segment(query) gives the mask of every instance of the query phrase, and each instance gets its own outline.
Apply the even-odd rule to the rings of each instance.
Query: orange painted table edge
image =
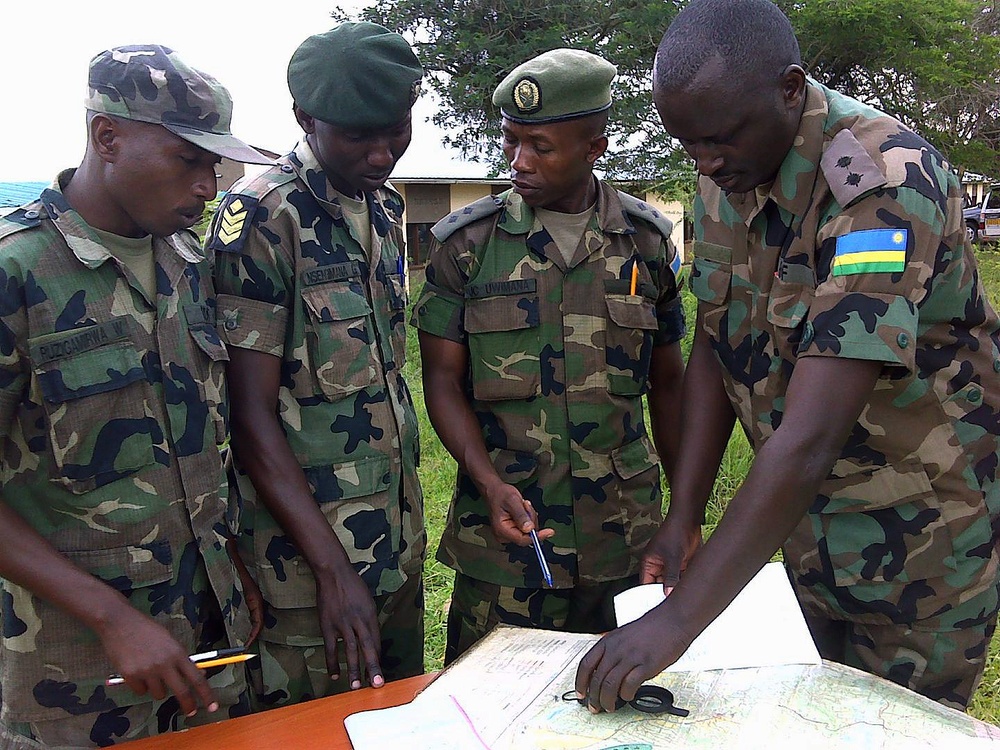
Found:
[[[409,702],[424,688],[434,680],[437,672],[388,683],[379,689],[368,688],[207,725],[125,743],[119,746],[131,750],[269,750],[280,748],[299,750],[353,750],[343,722],[347,716],[362,711],[392,707]]]

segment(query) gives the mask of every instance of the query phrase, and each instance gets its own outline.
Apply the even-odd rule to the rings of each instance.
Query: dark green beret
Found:
[[[417,98],[423,70],[411,47],[402,36],[376,24],[364,22],[345,22],[326,32],[308,37],[294,52],[289,63],[287,77],[290,92],[296,104],[314,118],[348,129],[378,129],[388,127],[403,120]]]
[[[599,56],[580,50],[562,48],[544,53],[518,66],[500,84],[493,93],[492,102],[502,110],[505,117],[516,122],[529,123],[553,122],[581,117],[608,109],[611,104],[610,84],[617,72],[616,67]]]

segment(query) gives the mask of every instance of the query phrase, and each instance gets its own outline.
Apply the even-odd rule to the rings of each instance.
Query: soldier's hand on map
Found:
[[[485,496],[489,511],[492,530],[497,539],[504,543],[513,543],[523,547],[532,545],[530,534],[531,529],[537,530],[539,539],[547,539],[554,535],[554,529],[539,529],[538,524],[538,516],[530,502],[524,499],[516,487],[502,482],[498,482],[485,491]]]
[[[108,618],[106,625],[97,629],[102,645],[110,660],[116,673],[121,675],[130,689],[140,695],[150,694],[154,699],[161,700],[171,694],[176,697],[184,714],[191,717],[201,705],[211,712],[218,710],[218,703],[203,671],[194,666],[187,652],[165,628],[146,615],[125,603]]]
[[[380,633],[375,606],[368,588],[348,562],[338,571],[326,576],[317,575],[317,599],[329,673],[332,680],[340,679],[340,663],[338,657],[338,646],[342,643],[351,690],[362,688],[362,669],[367,675],[371,687],[381,687],[384,683],[380,662]]]
[[[647,544],[640,561],[640,583],[662,583],[664,587],[664,594],[669,595],[695,553],[701,546],[703,541],[700,521],[684,519],[679,513],[668,513],[662,525]]]
[[[619,695],[624,701],[631,701],[642,683],[656,675],[679,658],[694,639],[668,621],[665,602],[637,620],[607,634],[585,654],[577,669],[575,688],[578,698],[584,699],[589,710],[594,713],[602,711],[614,712]]]

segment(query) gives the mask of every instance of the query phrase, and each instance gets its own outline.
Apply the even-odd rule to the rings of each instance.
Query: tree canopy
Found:
[[[359,15],[407,35],[428,73],[427,83],[441,101],[433,122],[446,130],[445,142],[459,149],[464,158],[488,162],[502,172],[503,162],[499,147],[499,114],[489,98],[497,84],[518,64],[543,51],[566,46],[589,50],[615,63],[619,72],[614,84],[610,150],[601,162],[608,178],[642,181],[669,197],[683,198],[693,193],[694,173],[690,161],[662,130],[651,101],[651,66],[659,38],[685,1],[679,0],[579,0],[570,3],[545,0],[377,0]],[[808,72],[820,81],[897,116],[937,146],[958,168],[1000,176],[1000,11],[995,0],[777,0],[795,26]],[[341,11],[333,11],[335,19],[347,19]]]
[[[809,0],[805,2],[777,1],[795,26],[807,70],[820,81],[896,116],[937,146],[957,168],[1000,177],[1000,9],[996,0]]]

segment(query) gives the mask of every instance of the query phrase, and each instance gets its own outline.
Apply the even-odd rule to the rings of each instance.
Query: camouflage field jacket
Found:
[[[420,571],[425,547],[422,500],[416,473],[419,449],[416,420],[411,397],[401,372],[405,359],[405,292],[403,272],[402,199],[389,187],[365,195],[372,225],[372,259],[354,237],[330,185],[307,143],[301,140],[294,151],[261,175],[238,182],[219,208],[210,233],[209,249],[217,254],[216,276],[222,334],[227,344],[275,355],[282,361],[278,416],[317,501],[357,570],[374,595],[397,591],[409,572]],[[266,599],[274,607],[291,609],[315,606],[315,581],[307,563],[257,498],[248,477],[240,472],[239,483],[258,579]]]
[[[222,456],[227,430],[224,367],[228,354],[215,329],[216,312],[209,267],[192,232],[154,239],[157,289],[151,301],[130,271],[111,256],[59,191],[73,173],[67,172],[35,202],[0,220],[0,283],[4,290],[0,322],[0,445],[2,449],[2,499],[71,561],[123,593],[134,607],[161,622],[187,649],[194,650],[213,594],[226,617],[234,645],[245,641],[249,623],[223,541],[236,522],[229,501]],[[3,581],[1,672],[4,722],[44,720],[147,701],[122,687],[106,694],[103,681],[113,670],[93,632],[16,584]]]
[[[643,415],[642,395],[647,391],[652,347],[677,342],[685,328],[673,270],[680,262],[669,237],[671,224],[650,206],[599,182],[596,211],[568,267],[551,237],[520,197],[511,191],[478,201],[436,224],[424,291],[414,310],[414,324],[426,332],[461,343],[469,348],[468,395],[494,466],[502,480],[517,487],[538,512],[540,524],[557,532],[543,544],[556,588],[623,578],[636,572],[640,553],[662,519],[659,463]],[[541,573],[533,548],[499,544],[491,530],[486,506],[472,481],[460,472],[438,556],[441,561],[473,578],[506,586],[543,587]],[[632,268],[636,269],[636,293],[631,293]]]
[[[727,393],[755,449],[760,449],[781,422],[787,385],[799,357],[820,356],[872,360],[884,363],[883,375],[807,516],[785,545],[785,559],[805,587],[805,605],[867,623],[912,622],[929,616],[953,597],[965,598],[994,584],[998,570],[991,523],[1000,509],[997,467],[1000,432],[1000,345],[997,316],[986,301],[972,248],[965,242],[960,188],[951,168],[931,146],[896,120],[810,81],[798,136],[768,193],[726,194],[707,178],[700,179],[695,206],[695,245],[691,287],[699,301],[698,325],[708,334],[723,369]]]

